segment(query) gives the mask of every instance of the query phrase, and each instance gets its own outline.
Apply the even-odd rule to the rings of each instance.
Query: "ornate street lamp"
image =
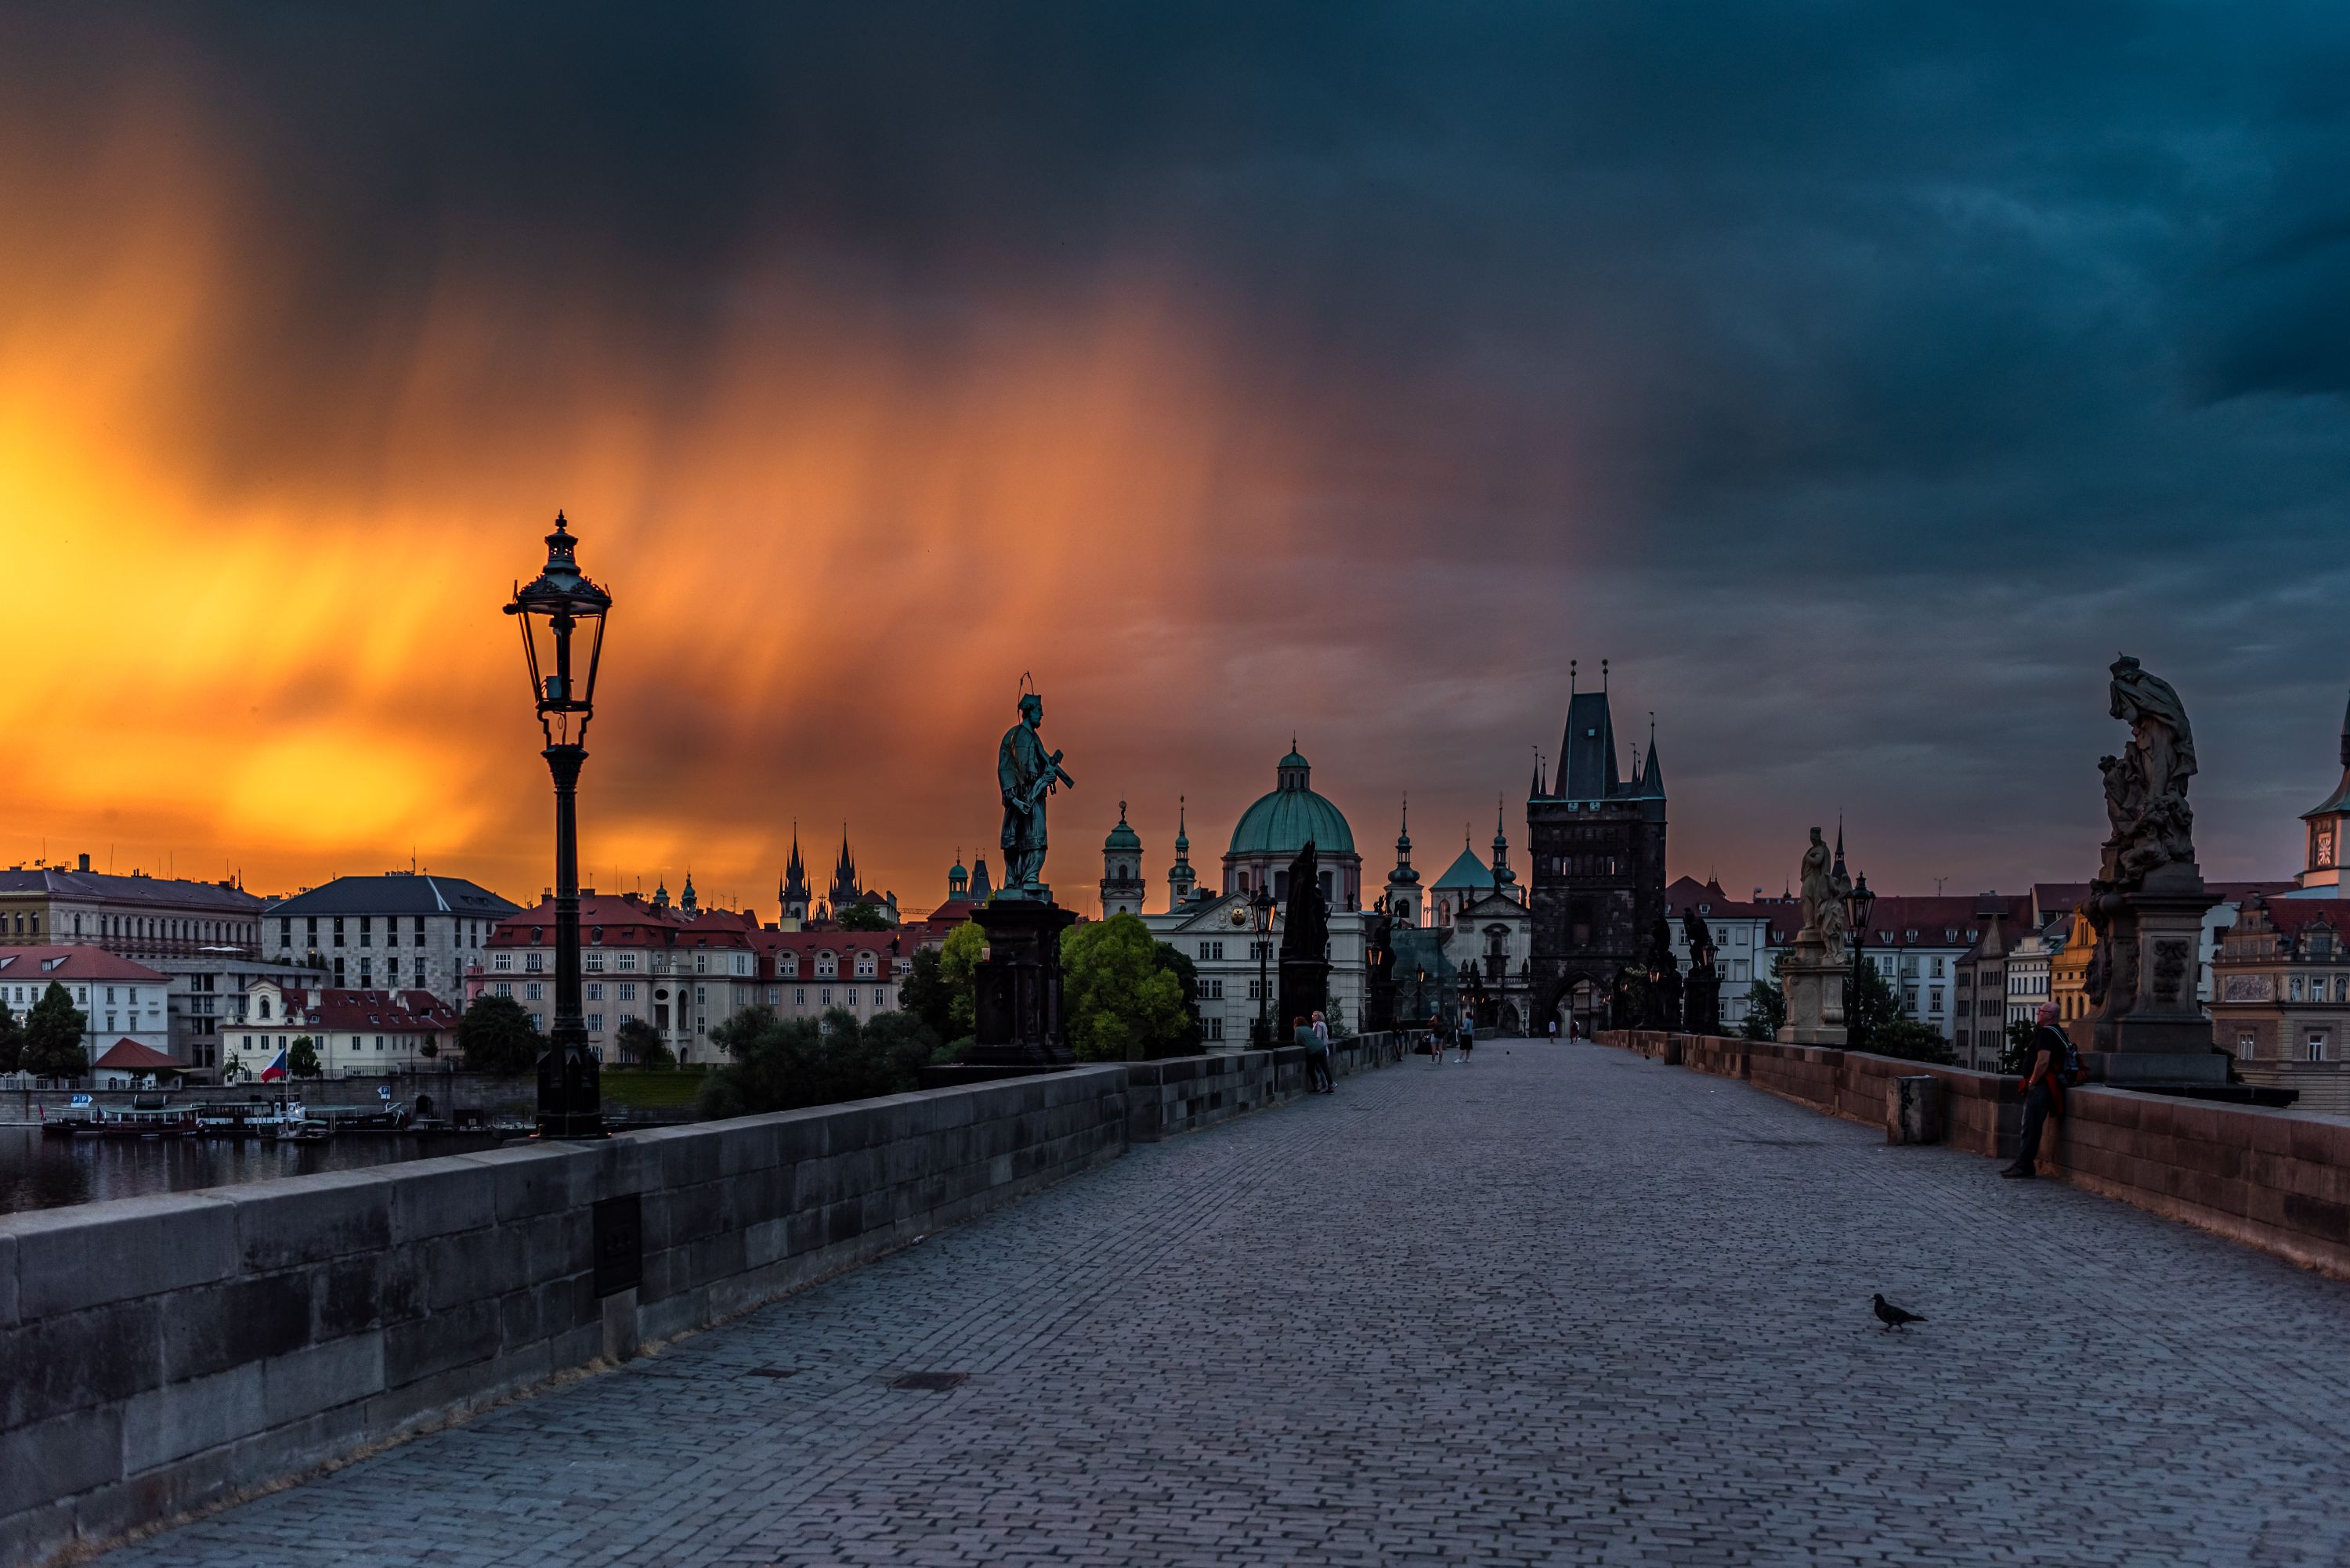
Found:
[[[585,758],[584,735],[590,718],[605,622],[612,598],[581,574],[574,558],[575,543],[559,512],[545,567],[533,583],[518,587],[504,612],[520,621],[533,694],[556,794],[556,1008],[549,1049],[539,1061],[537,1130],[542,1138],[599,1138],[607,1136],[599,1104],[598,1064],[588,1047],[581,1002],[576,787]],[[585,647],[575,651],[574,639],[582,637]]]
[[[1270,995],[1268,969],[1272,933],[1276,905],[1269,890],[1260,884],[1249,904],[1260,961],[1260,1005],[1256,1026],[1256,1044],[1262,1048],[1271,1048],[1273,1042],[1269,1019]]]
[[[1866,887],[1865,873],[1859,876],[1845,897],[1847,929],[1852,935],[1854,950],[1851,989],[1846,1008],[1848,1045],[1856,1048],[1861,1044],[1860,979],[1866,932],[1877,897]]]

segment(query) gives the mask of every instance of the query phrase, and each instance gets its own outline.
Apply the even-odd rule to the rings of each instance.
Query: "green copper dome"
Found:
[[[1309,788],[1310,765],[1295,749],[1277,764],[1278,788],[1255,801],[1240,818],[1232,836],[1227,855],[1244,857],[1290,857],[1311,840],[1322,856],[1355,854],[1356,847],[1348,824],[1336,806]]]
[[[1105,839],[1105,851],[1124,851],[1139,853],[1141,847],[1139,836],[1129,826],[1127,820],[1125,802],[1120,802],[1120,819]]]

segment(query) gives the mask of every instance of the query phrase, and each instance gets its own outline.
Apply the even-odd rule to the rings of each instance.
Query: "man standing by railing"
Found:
[[[2030,1179],[2036,1176],[2035,1161],[2047,1118],[2063,1114],[2063,1094],[2071,1054],[2070,1042],[2055,1026],[2058,1006],[2053,1000],[2039,1005],[2025,1078],[2025,1107],[2022,1137],[2016,1160],[1999,1173],[2007,1179]]]

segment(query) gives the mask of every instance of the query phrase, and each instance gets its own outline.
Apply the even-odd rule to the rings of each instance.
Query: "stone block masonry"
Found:
[[[2037,1163],[2043,1174],[2229,1238],[2338,1278],[2350,1279],[2350,1119],[2293,1111],[2208,1102],[2095,1085],[2067,1091],[2067,1114],[2048,1123]],[[1942,1085],[1940,1140],[1969,1153],[2012,1158],[2021,1132],[2022,1097],[2020,1079],[1842,1050],[1632,1030],[1601,1033],[1600,1042],[1694,1071],[1743,1080],[1773,1095],[1837,1116],[1894,1130],[1899,1076],[1928,1075]]]
[[[618,1137],[600,1145],[537,1145],[177,1195],[127,1199],[0,1218],[0,1565],[33,1563],[290,1476],[660,1340],[705,1327],[1122,1155],[1128,1146],[1288,1099],[1304,1085],[1301,1052],[1220,1056],[1205,1079],[1158,1064],[1118,1064]],[[1341,1054],[1342,1071],[1394,1060],[1392,1041],[1374,1036]]]

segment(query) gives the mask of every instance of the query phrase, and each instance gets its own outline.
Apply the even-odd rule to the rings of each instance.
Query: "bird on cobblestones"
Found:
[[[1887,1303],[1880,1293],[1872,1296],[1875,1314],[1887,1330],[1904,1327],[1908,1324],[1927,1321],[1924,1317]]]

